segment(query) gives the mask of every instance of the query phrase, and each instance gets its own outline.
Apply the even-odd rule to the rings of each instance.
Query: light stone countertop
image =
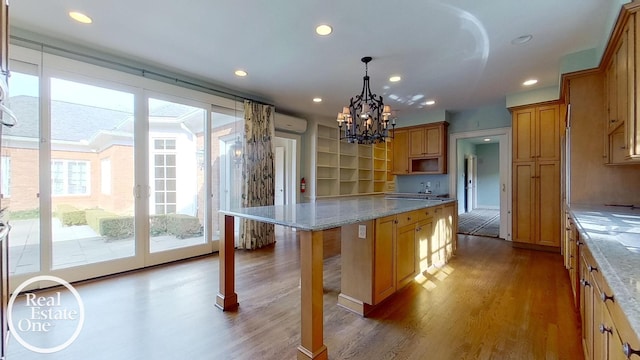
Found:
[[[323,230],[397,214],[409,211],[436,206],[457,201],[452,199],[433,200],[417,199],[390,199],[381,195],[359,196],[318,200],[314,202],[289,205],[266,206],[245,208],[239,208],[228,210],[219,210],[220,213],[249,219],[311,231]]]
[[[571,204],[570,213],[577,223],[581,238],[588,247],[598,265],[602,275],[614,293],[615,299],[626,316],[637,337],[640,338],[640,208],[634,208],[611,206],[602,206]]]

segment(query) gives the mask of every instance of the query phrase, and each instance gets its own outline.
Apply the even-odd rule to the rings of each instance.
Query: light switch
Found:
[[[358,225],[358,237],[364,239],[366,239],[366,225]]]

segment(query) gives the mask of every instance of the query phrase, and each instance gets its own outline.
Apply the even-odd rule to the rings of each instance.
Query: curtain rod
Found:
[[[175,85],[200,91],[230,99],[235,101],[239,98],[243,100],[248,100],[265,105],[275,106],[273,104],[241,94],[235,93],[231,90],[205,82],[202,84],[197,83],[197,79],[192,80],[174,73],[170,74],[165,72],[161,69],[156,69],[152,70],[144,67],[145,64],[140,63],[124,58],[119,58],[112,55],[103,53],[104,57],[100,57],[96,55],[90,55],[88,52],[100,53],[98,51],[84,47],[84,51],[74,50],[61,46],[57,46],[40,41],[14,35],[10,35],[11,43],[36,50],[77,60],[119,71]],[[67,44],[73,46],[80,46],[75,44]],[[124,62],[130,62],[130,65]]]

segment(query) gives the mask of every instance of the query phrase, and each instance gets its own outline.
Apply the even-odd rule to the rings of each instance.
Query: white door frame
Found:
[[[285,139],[288,145],[285,148],[285,166],[287,167],[285,185],[286,198],[285,203],[290,204],[294,204],[300,202],[299,184],[300,174],[301,135],[278,131],[275,132],[275,137]]]
[[[512,214],[511,210],[512,198],[512,171],[511,167],[512,151],[512,130],[509,126],[504,128],[489,129],[458,133],[449,134],[449,179],[450,183],[449,190],[451,198],[457,198],[457,182],[458,176],[457,172],[458,148],[457,144],[458,140],[470,138],[496,136],[499,138],[500,198],[500,237],[511,242]]]

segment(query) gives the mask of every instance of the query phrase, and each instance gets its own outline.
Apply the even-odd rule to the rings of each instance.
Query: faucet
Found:
[[[430,186],[430,182],[427,182],[426,184],[423,182],[420,183],[420,184],[422,188],[417,192],[420,194],[431,194]]]

